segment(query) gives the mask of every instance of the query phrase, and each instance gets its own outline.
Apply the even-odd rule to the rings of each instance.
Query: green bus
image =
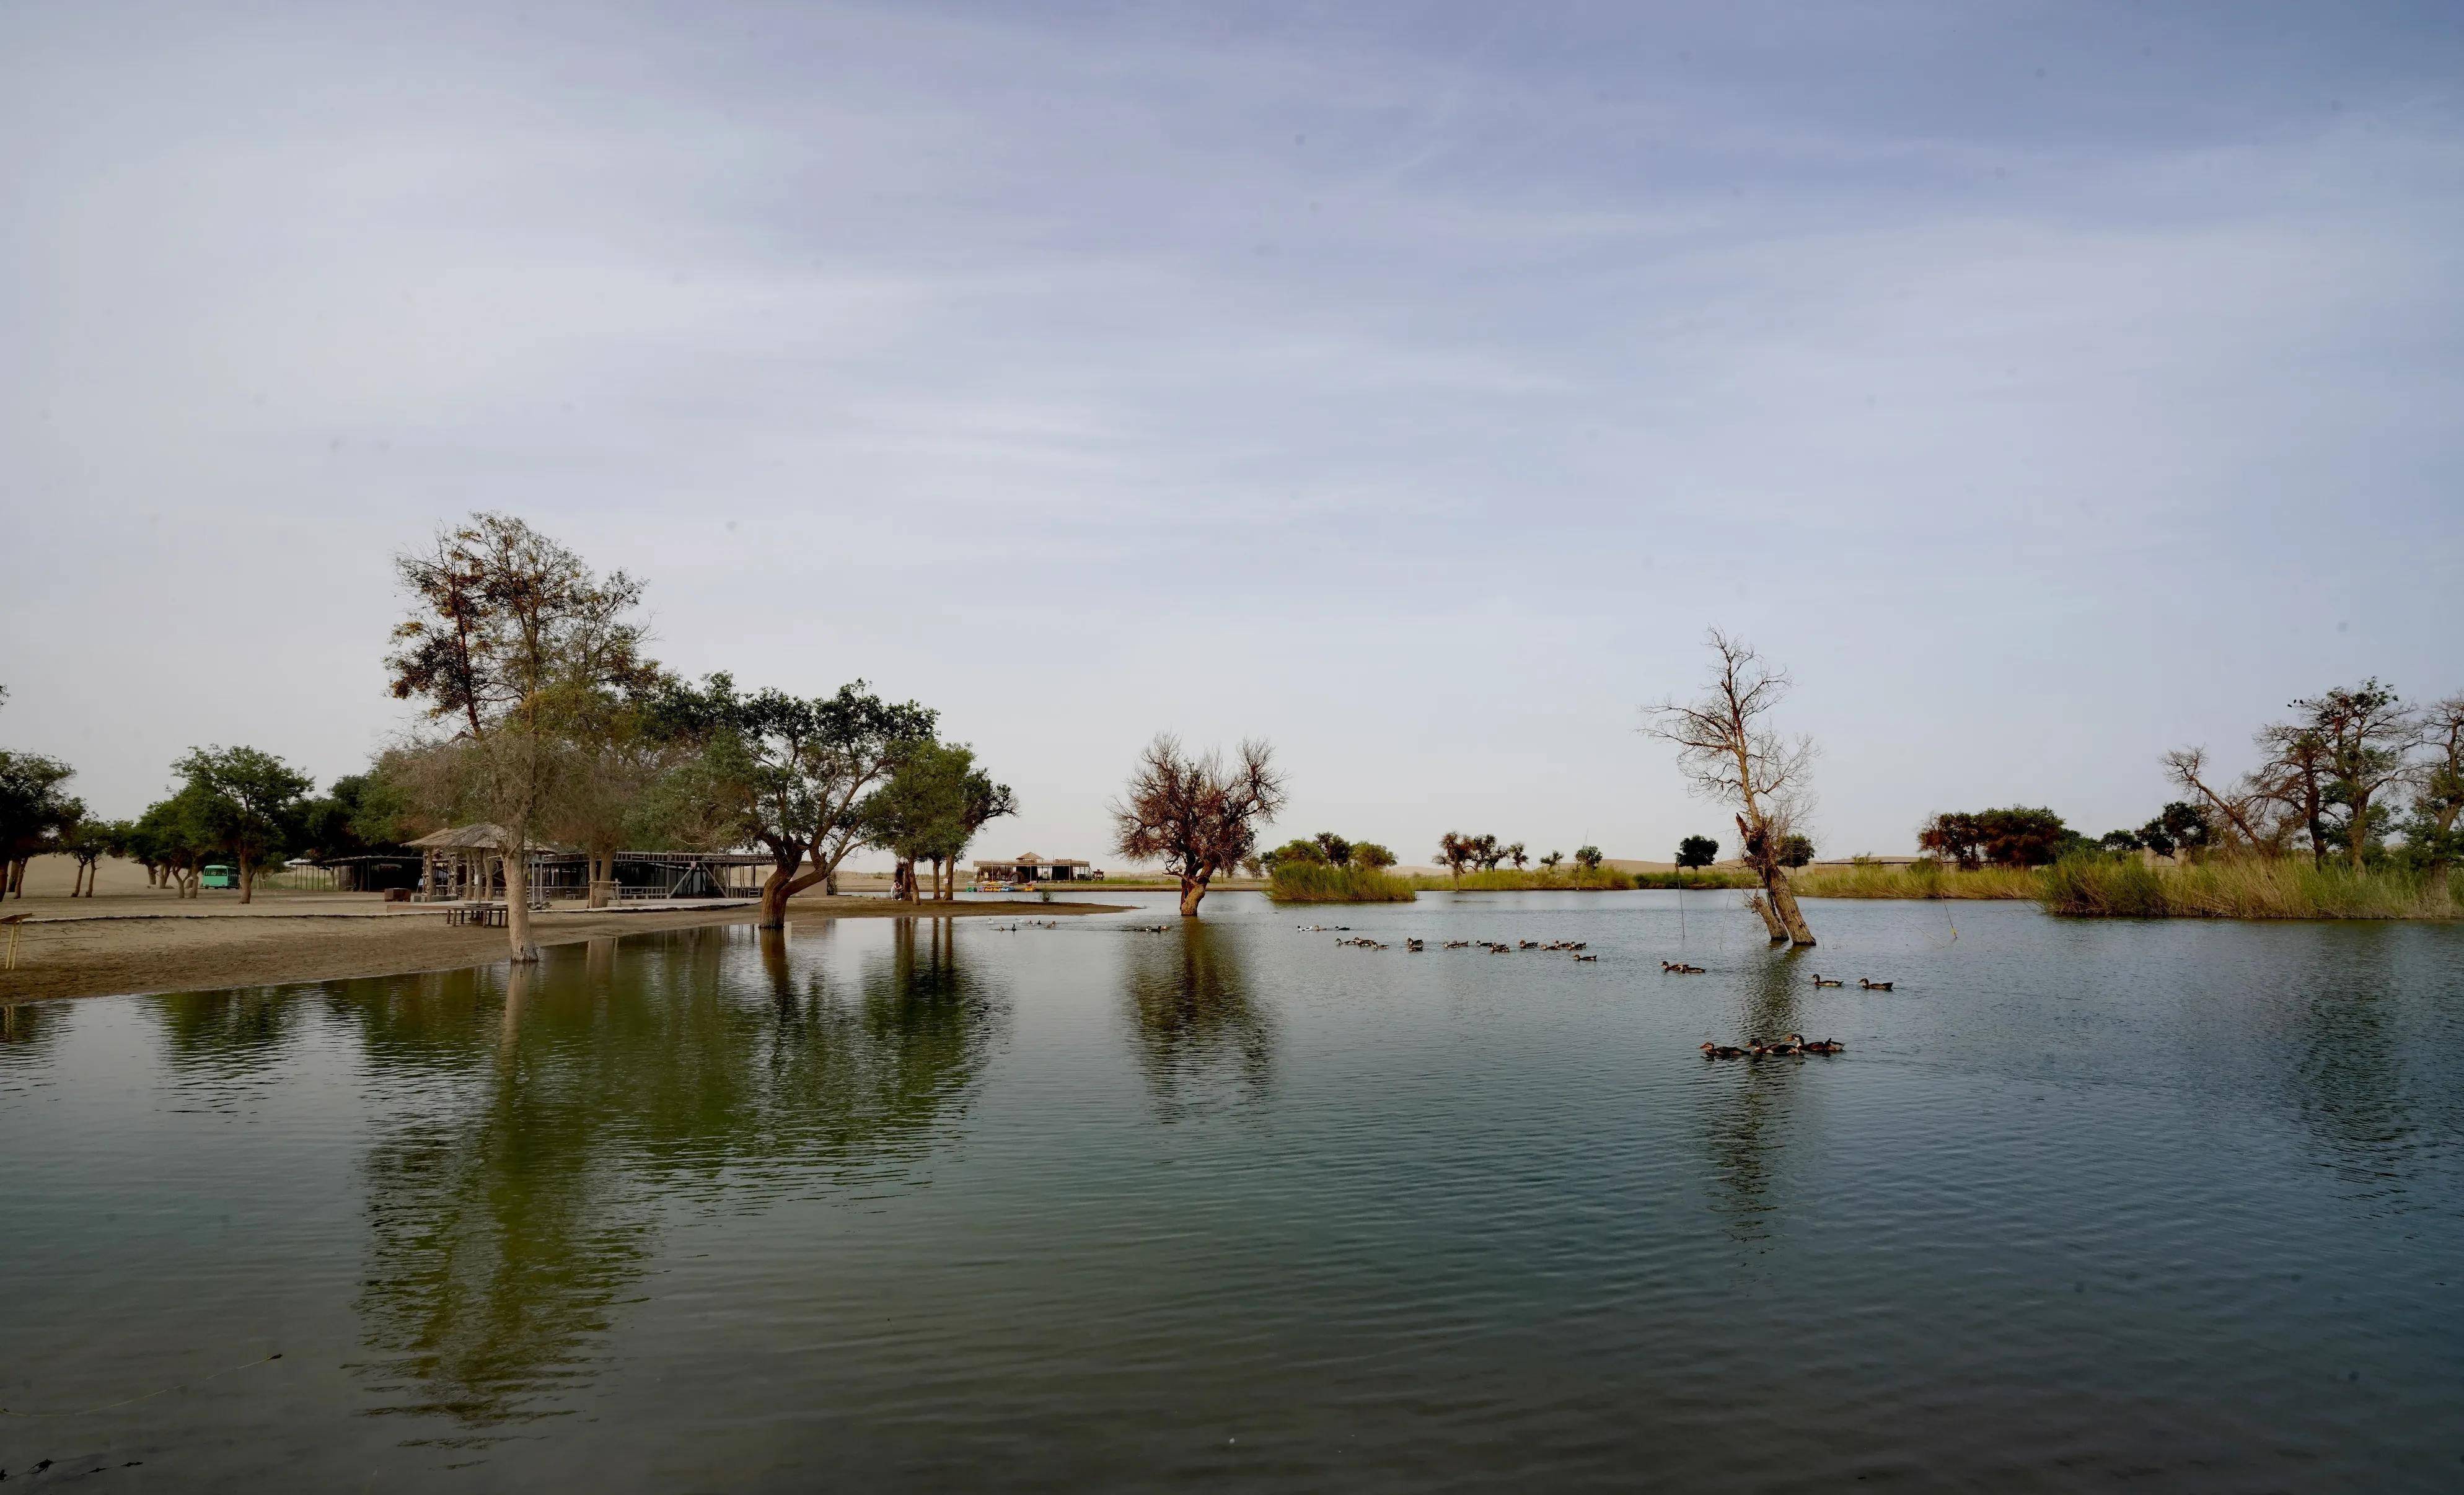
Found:
[[[238,871],[235,867],[222,864],[210,864],[203,868],[200,877],[200,887],[210,889],[236,889],[239,885]]]

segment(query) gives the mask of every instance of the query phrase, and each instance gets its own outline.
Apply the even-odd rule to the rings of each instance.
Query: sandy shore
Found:
[[[142,871],[133,886],[106,876],[93,899],[71,899],[29,877],[29,897],[0,903],[0,916],[28,915],[18,932],[16,969],[0,971],[0,1003],[84,996],[205,989],[396,974],[482,964],[505,958],[509,943],[503,929],[447,927],[441,908],[383,904],[376,895],[263,891],[246,908],[226,892],[186,901],[143,887]],[[849,917],[1059,916],[1120,911],[1127,906],[1069,901],[963,901],[954,904],[895,903],[882,897],[812,897],[791,900],[789,917],[797,921]],[[759,908],[743,905],[631,912],[557,910],[534,916],[534,939],[543,946],[667,929],[752,922]],[[6,951],[10,931],[0,928],[0,951]]]

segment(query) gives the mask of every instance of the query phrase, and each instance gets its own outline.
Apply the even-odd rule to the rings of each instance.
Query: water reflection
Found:
[[[1171,931],[1132,943],[1124,970],[1126,998],[1134,1034],[1136,1054],[1158,1119],[1168,1123],[1217,1110],[1264,1101],[1271,1091],[1276,1036],[1271,1017],[1255,1002],[1241,957],[1242,930],[1182,919]]]
[[[1706,1066],[1705,1083],[1696,1089],[1704,1107],[1699,1130],[1710,1167],[1711,1208],[1731,1239],[1743,1244],[1759,1246],[1771,1241],[1781,1201],[1778,1192],[1786,1144],[1793,1129],[1801,1059],[1719,1061]],[[1743,976],[1736,1035],[1716,1038],[1723,1044],[1759,1038],[1776,1043],[1801,1027],[1799,982],[1811,980],[1794,951],[1748,956],[1752,965]]]
[[[850,981],[777,935],[726,928],[682,932],[613,951],[556,950],[538,968],[454,973],[455,979],[371,983],[368,1057],[385,1068],[407,1062],[400,1109],[365,1159],[371,1261],[358,1300],[378,1414],[446,1414],[469,1440],[494,1427],[565,1413],[556,1393],[591,1376],[600,1340],[638,1279],[661,1220],[676,1211],[755,1210],[781,1197],[898,1181],[946,1137],[980,1076],[1004,1012],[959,961],[946,932],[919,942],[911,925]],[[442,1049],[458,1049],[463,1065],[437,1065]]]
[[[0,1005],[0,1064],[32,1064],[46,1057],[65,1024],[67,1002],[16,1002]]]
[[[230,1077],[264,1068],[296,1038],[305,1011],[295,988],[256,987],[214,992],[167,994],[147,999],[155,1007],[159,1025],[173,1069],[204,1070]]]
[[[2402,932],[2384,929],[2340,929],[2328,934],[2325,948],[2295,975],[2299,1042],[2291,1046],[2290,1081],[2300,1116],[2337,1178],[2366,1198],[2400,1197],[2407,1177],[2417,1164],[2424,1110],[2409,1073],[2411,1049],[2396,1005],[2397,975],[2387,947]]]

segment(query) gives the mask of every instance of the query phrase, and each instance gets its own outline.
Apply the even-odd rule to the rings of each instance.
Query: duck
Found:
[[[1894,982],[1890,981],[1882,981],[1879,982],[1860,978],[1859,984],[1861,989],[1886,992],[1893,990]]]
[[[1803,1050],[1801,1035],[1791,1034],[1786,1040],[1766,1045],[1766,1053],[1774,1056],[1793,1056],[1800,1054]]]
[[[1533,949],[1538,948],[1538,941],[1525,939],[1518,941],[1518,949]]]
[[[1813,976],[1813,984],[1817,987],[1840,987],[1844,985],[1844,980],[1840,979],[1827,978],[1816,973]]]
[[[1801,1045],[1804,1052],[1814,1054],[1837,1054],[1844,1051],[1844,1044],[1835,1040],[1804,1042]]]
[[[1711,1042],[1705,1042],[1699,1046],[1705,1060],[1722,1059],[1734,1059],[1746,1057],[1746,1050],[1735,1046],[1717,1044]]]
[[[1580,954],[1573,955],[1573,959],[1579,962],[1595,962],[1598,958],[1595,955]]]
[[[1408,951],[1417,953],[1424,950],[1425,946],[1423,938],[1414,937],[1409,937],[1406,942]]]

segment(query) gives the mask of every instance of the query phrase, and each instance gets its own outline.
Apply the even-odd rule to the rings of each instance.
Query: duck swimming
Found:
[[[1860,978],[1859,982],[1860,989],[1882,991],[1893,991],[1894,983],[1890,981],[1883,981],[1878,982]]]
[[[1815,973],[1813,977],[1813,984],[1817,987],[1840,987],[1844,985],[1844,979],[1826,978]]]
[[[1837,1041],[1827,1040],[1805,1042],[1802,1046],[1804,1052],[1812,1054],[1837,1054],[1844,1051],[1844,1044]]]
[[[1735,1046],[1720,1045],[1710,1042],[1705,1042],[1699,1046],[1705,1060],[1720,1059],[1735,1059],[1745,1057],[1746,1050]]]

